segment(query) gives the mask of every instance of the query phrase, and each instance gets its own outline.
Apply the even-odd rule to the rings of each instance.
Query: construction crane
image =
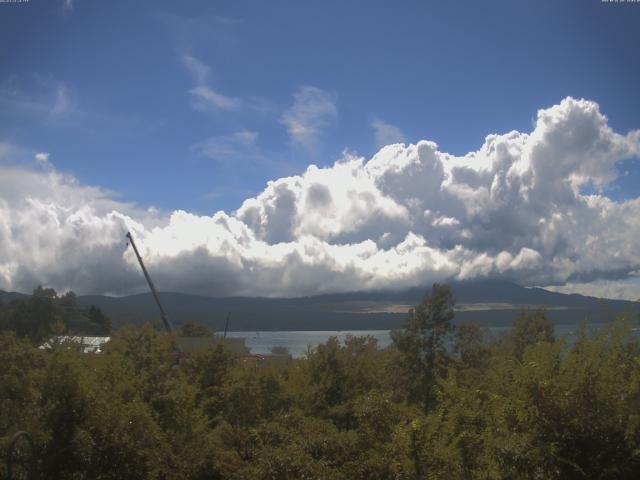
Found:
[[[162,306],[158,295],[154,285],[146,268],[132,236],[130,232],[127,232],[126,236],[129,242],[132,246],[153,296],[158,307],[165,329],[168,333],[172,333],[174,329],[172,324],[165,312]],[[179,342],[179,338],[176,338],[175,348],[177,357],[178,359],[183,358],[184,352]],[[231,312],[228,312],[225,327],[223,342],[226,338]]]
[[[227,316],[225,326],[223,339],[226,339],[227,335],[227,334],[231,312],[229,311]]]
[[[147,282],[153,295],[160,312],[161,318],[163,322],[165,328],[168,333],[174,332],[173,326],[171,322],[165,312],[161,304],[157,293],[153,283],[145,266],[130,232],[127,232],[126,236],[128,240],[132,246],[136,256],[138,260]]]

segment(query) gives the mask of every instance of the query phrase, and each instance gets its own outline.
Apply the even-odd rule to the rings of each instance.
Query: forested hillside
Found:
[[[384,330],[398,328],[404,320],[409,308],[419,302],[427,287],[396,290],[356,292],[293,298],[235,297],[217,298],[172,292],[160,292],[159,296],[164,308],[174,323],[179,324],[192,319],[218,331],[224,330],[227,316],[231,312],[230,328],[235,331]],[[538,288],[526,288],[510,282],[484,279],[451,283],[456,299],[456,325],[475,321],[485,326],[509,326],[516,311],[525,308],[546,308],[548,317],[556,324],[576,324],[587,318],[594,323],[608,322],[633,305],[633,302],[557,293]],[[110,318],[114,326],[133,324],[139,325],[159,319],[158,310],[151,293],[119,297],[94,295],[74,297],[78,305],[87,308],[94,306]],[[0,300],[28,299],[27,295],[0,291]]]
[[[37,350],[32,333],[7,329],[0,335],[0,435],[3,449],[13,432],[24,429],[33,435],[38,479],[420,479],[424,478],[481,479],[636,479],[640,468],[640,341],[631,331],[638,326],[637,312],[628,312],[605,329],[590,334],[585,327],[572,345],[554,336],[553,325],[543,311],[529,310],[517,314],[510,332],[491,339],[476,325],[453,326],[453,294],[447,286],[435,285],[392,336],[393,345],[381,351],[373,338],[351,337],[343,345],[333,339],[313,349],[306,358],[292,359],[285,368],[275,369],[230,354],[218,348],[177,360],[171,337],[148,326],[124,328],[114,332],[102,355],[86,355],[60,345],[52,351]],[[17,461],[27,469],[26,447]]]
[[[0,299],[0,331],[10,330],[20,337],[26,337],[36,344],[42,343],[53,335],[84,335],[93,336],[108,335],[111,330],[111,320],[95,305],[81,306],[76,295],[70,291],[60,297],[54,289],[38,286],[31,296],[16,294],[7,296],[6,303]]]

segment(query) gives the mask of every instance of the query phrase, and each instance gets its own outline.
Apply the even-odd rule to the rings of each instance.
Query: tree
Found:
[[[32,296],[38,298],[43,298],[51,300],[54,300],[58,298],[56,291],[52,288],[46,288],[38,285],[33,292]]]
[[[76,294],[72,291],[70,290],[62,296],[60,297],[59,302],[63,307],[70,308],[75,308],[78,306]]]
[[[402,329],[391,331],[392,342],[399,354],[397,364],[401,378],[407,390],[409,400],[423,405],[424,409],[428,410],[434,404],[435,396],[434,388],[437,380],[444,372],[447,355],[444,342],[446,338],[453,330],[451,322],[454,316],[454,299],[452,289],[446,285],[435,283],[432,288],[431,292],[425,295],[421,303],[411,310],[407,319]]]
[[[90,333],[101,336],[105,336],[109,334],[111,330],[111,321],[97,306],[91,305],[87,313],[88,320],[89,324],[89,329]]]
[[[208,337],[213,336],[213,331],[206,326],[200,323],[190,320],[188,320],[182,324],[179,331],[179,335],[185,337]]]
[[[60,331],[60,324],[63,320],[56,306],[57,295],[55,290],[38,286],[34,291],[32,296],[26,300],[15,300],[10,303],[6,317],[6,324],[7,328],[14,331],[20,337],[28,337],[34,344],[38,344],[49,337],[53,331]]]
[[[539,342],[554,342],[554,324],[546,315],[545,311],[541,309],[532,310],[528,309],[520,311],[514,321],[510,338],[514,355],[521,359],[526,348]]]
[[[288,347],[284,346],[280,346],[276,345],[271,348],[271,354],[276,355],[290,355],[290,351]]]
[[[474,322],[463,325],[456,326],[455,337],[454,352],[458,355],[464,366],[474,368],[479,368],[482,364],[489,354],[488,348],[485,344],[485,331]]]

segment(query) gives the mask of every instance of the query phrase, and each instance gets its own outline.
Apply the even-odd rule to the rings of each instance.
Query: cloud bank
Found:
[[[31,170],[14,166],[0,167],[0,289],[28,291],[39,283],[83,293],[126,294],[146,289],[132,252],[125,247],[124,233],[131,229],[159,289],[214,295],[249,295],[292,296],[344,291],[404,288],[446,279],[503,278],[525,285],[558,285],[635,277],[640,270],[640,197],[617,202],[600,192],[617,177],[616,163],[640,156],[640,130],[624,135],[613,131],[596,103],[567,97],[560,104],[539,111],[533,131],[488,135],[480,148],[463,156],[452,156],[430,141],[385,146],[369,160],[348,153],[329,168],[308,167],[303,174],[271,181],[257,197],[247,199],[236,212],[219,212],[207,217],[180,210],[165,214],[145,211],[117,200],[114,195],[99,188],[86,186],[50,167]],[[305,119],[304,108],[295,115]]]

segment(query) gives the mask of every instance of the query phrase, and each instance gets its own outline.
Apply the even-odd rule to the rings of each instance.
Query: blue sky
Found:
[[[123,228],[136,229],[149,255],[157,254],[159,271],[182,254],[207,251],[207,262],[223,262],[215,249],[251,236],[252,246],[223,259],[236,288],[222,293],[289,294],[286,285],[270,290],[272,258],[282,258],[274,272],[316,272],[319,257],[304,257],[311,237],[327,255],[326,280],[300,287],[299,294],[382,287],[392,276],[379,262],[399,268],[410,261],[401,255],[410,250],[425,268],[402,277],[401,285],[422,284],[436,278],[496,276],[529,285],[604,287],[602,282],[631,281],[640,295],[640,253],[636,244],[608,242],[596,247],[591,240],[607,229],[619,228],[623,238],[635,236],[637,225],[606,225],[613,207],[631,218],[640,190],[639,134],[640,122],[640,2],[576,1],[395,2],[383,1],[150,1],[32,0],[19,3],[0,3],[0,136],[1,198],[15,217],[50,219],[58,230],[32,232],[32,238],[59,238],[54,256],[67,252],[65,229],[96,228],[115,243]],[[27,288],[38,276],[62,289],[87,285],[74,273],[42,272],[42,239],[19,261],[8,261],[10,248],[0,248],[0,288]],[[112,282],[86,288],[93,293],[126,293],[141,287],[137,280],[121,291]],[[406,143],[366,166],[354,158],[370,159],[384,144]],[[136,272],[129,256],[115,251],[111,264]],[[245,267],[267,271],[258,284],[244,278]],[[6,245],[19,244],[15,218],[7,227]],[[365,266],[353,264],[351,247],[372,260]],[[194,291],[190,286],[167,275],[168,288]],[[503,210],[521,199],[526,215]],[[575,239],[559,228],[577,220]],[[438,143],[438,149],[412,146],[423,139]],[[529,198],[530,190],[546,196],[546,203]],[[188,237],[185,244],[169,246],[175,236]],[[523,132],[492,141],[487,135]],[[199,293],[218,294],[217,287],[205,287]],[[110,210],[123,215],[117,227]],[[26,179],[42,188],[21,187]],[[326,169],[308,173],[310,163]],[[171,215],[182,209],[190,219]],[[349,284],[345,272],[358,272]],[[334,162],[354,166],[348,172]],[[416,161],[399,165],[402,156]],[[506,151],[514,168],[503,162]],[[603,249],[613,257],[598,257]],[[402,169],[403,181],[393,176]]]
[[[397,127],[410,142],[430,138],[444,151],[460,155],[479,148],[487,134],[530,129],[538,108],[549,107],[568,95],[596,100],[617,132],[640,126],[640,54],[640,8],[636,5],[604,4],[599,1],[525,2],[501,1],[475,2],[186,2],[74,1],[69,9],[61,2],[31,0],[28,4],[0,4],[0,121],[3,139],[49,152],[56,166],[85,182],[119,192],[125,199],[165,209],[183,208],[204,213],[237,208],[245,197],[261,191],[267,180],[300,172],[310,163],[331,165],[345,148],[369,157],[377,148],[372,122],[377,119]],[[303,86],[316,86],[335,98],[337,114],[329,119],[311,150],[292,143],[281,115],[293,102],[292,95]],[[211,69],[204,82],[212,90],[242,103],[238,108],[195,110],[190,92],[198,83],[183,61],[189,55]],[[246,131],[258,135],[250,152],[204,156],[193,147],[201,141]],[[640,178],[636,167],[631,166],[631,179],[621,183],[621,196]],[[41,102],[42,109],[55,109],[57,95],[61,112],[48,115],[26,103]]]

